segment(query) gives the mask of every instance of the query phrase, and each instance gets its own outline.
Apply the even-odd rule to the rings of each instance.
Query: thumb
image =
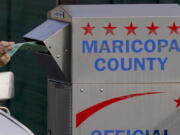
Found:
[[[0,57],[0,67],[2,67],[6,65],[6,63],[7,65],[10,60],[10,56],[6,53],[1,56]]]

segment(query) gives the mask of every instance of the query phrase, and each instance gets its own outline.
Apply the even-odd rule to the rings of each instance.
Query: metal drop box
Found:
[[[43,54],[43,59],[40,61],[47,67],[48,77],[48,133],[52,135],[179,135],[180,113],[180,74],[179,70],[180,64],[180,40],[179,36],[180,28],[180,9],[179,5],[173,4],[136,4],[128,5],[62,5],[52,10],[48,14],[48,20],[30,32],[25,35],[26,39],[38,41],[44,44],[49,50],[51,56]]]

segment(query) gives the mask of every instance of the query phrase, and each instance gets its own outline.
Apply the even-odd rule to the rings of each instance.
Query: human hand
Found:
[[[7,53],[7,51],[11,50],[12,49],[12,45],[16,43],[13,42],[1,41],[0,44],[0,67],[4,66],[5,65],[10,61],[10,57]]]

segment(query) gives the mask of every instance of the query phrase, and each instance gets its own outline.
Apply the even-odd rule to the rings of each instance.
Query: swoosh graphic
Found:
[[[114,103],[118,102],[131,98],[141,96],[156,94],[164,93],[166,92],[148,92],[144,93],[139,93],[127,95],[119,97],[114,98],[101,102],[86,109],[82,111],[77,114],[76,115],[76,128],[80,126],[83,122],[97,112],[110,105]]]

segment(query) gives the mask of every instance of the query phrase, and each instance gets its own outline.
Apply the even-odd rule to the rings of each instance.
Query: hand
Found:
[[[12,45],[15,43],[13,42],[1,41],[0,44],[0,67],[4,66],[5,65],[10,61],[10,57],[6,52],[12,49]]]
[[[2,55],[8,51],[12,49],[12,44],[13,46],[14,42],[10,42],[2,41],[0,43],[0,55]]]

